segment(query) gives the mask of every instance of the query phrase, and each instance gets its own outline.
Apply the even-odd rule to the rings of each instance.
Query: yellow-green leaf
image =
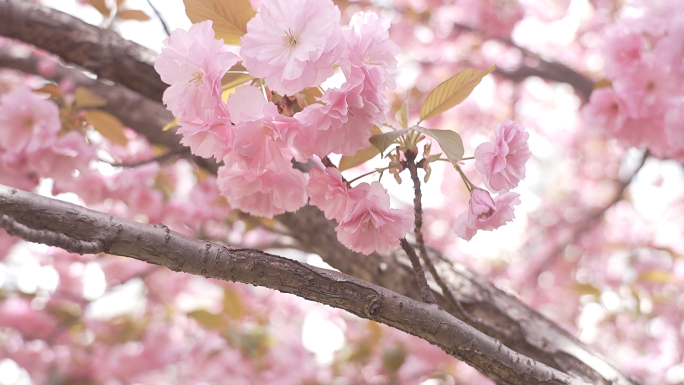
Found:
[[[217,314],[211,313],[205,310],[196,310],[191,312],[187,313],[188,316],[194,319],[204,326],[208,328],[220,328],[226,325],[226,321],[221,314]]]
[[[305,96],[305,100],[307,104],[307,105],[311,105],[315,103],[322,103],[315,98],[320,98],[324,95],[318,87],[309,87],[311,88],[307,88],[302,91],[299,92]]]
[[[408,132],[409,128],[407,128],[400,130],[396,130],[371,136],[370,141],[381,153],[386,149],[400,137],[407,132]]]
[[[421,107],[420,116],[420,122],[436,116],[460,103],[468,97],[480,82],[482,78],[493,71],[496,66],[492,66],[484,71],[469,69],[465,69],[439,85],[430,93]]]
[[[111,11],[109,7],[107,7],[106,2],[105,0],[89,0],[89,3],[99,12],[104,16],[106,17],[110,16]]]
[[[237,319],[241,318],[244,314],[244,305],[241,297],[238,292],[231,288],[227,287],[224,289],[223,312],[228,315],[233,319]]]
[[[107,100],[104,98],[94,94],[86,88],[82,87],[78,87],[75,91],[75,95],[74,108],[80,108],[101,107],[107,104]]]
[[[576,292],[577,294],[582,295],[593,295],[597,297],[598,297],[602,294],[601,293],[600,289],[599,289],[593,285],[588,283],[577,283],[572,286],[572,290]]]
[[[401,127],[402,128],[407,128],[408,126],[408,99],[402,103],[400,109],[396,112],[395,116],[395,120]]]
[[[176,119],[175,119],[166,125],[162,128],[162,131],[167,131],[177,126],[178,126],[179,120],[177,117]]]
[[[127,143],[127,139],[123,131],[124,126],[118,118],[102,110],[93,109],[86,112],[85,120],[104,137],[109,140],[120,145],[125,146]]]
[[[252,19],[256,13],[252,8],[249,0],[184,0],[187,15],[193,23],[198,23],[207,20],[213,20],[213,28],[216,33],[216,38],[223,39],[225,44],[236,45],[240,45],[240,39],[247,31],[246,26],[248,21]]]
[[[47,84],[42,87],[33,91],[38,92],[49,94],[52,97],[54,98],[63,96],[61,89],[57,86],[53,84]]]
[[[645,272],[640,275],[638,281],[644,281],[654,283],[670,283],[674,281],[674,277],[673,277],[672,273],[665,271],[654,270],[650,270]]]
[[[343,156],[340,161],[338,168],[341,171],[343,171],[357,166],[373,158],[380,153],[374,145],[370,145],[368,148],[357,151],[353,156]],[[377,135],[382,134],[381,130],[377,126],[373,126],[371,130],[371,135]]]
[[[251,75],[244,73],[234,74],[236,73],[229,73],[224,75],[222,79],[222,86],[225,91],[231,88],[234,88],[247,82],[253,79]],[[246,68],[239,63],[230,68],[229,72],[247,72]]]
[[[150,17],[141,10],[122,10],[118,12],[116,16],[120,19],[127,20],[131,20],[146,21],[150,19]]]
[[[446,130],[427,129],[419,126],[413,126],[412,129],[436,139],[444,153],[450,161],[455,162],[459,161],[462,159],[464,152],[464,147],[460,135],[454,131]]]

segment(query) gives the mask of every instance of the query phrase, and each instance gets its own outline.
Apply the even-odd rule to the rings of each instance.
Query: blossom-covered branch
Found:
[[[253,249],[237,249],[188,237],[171,231],[164,225],[147,225],[0,185],[0,226],[11,233],[32,241],[66,248],[70,253],[101,252],[129,257],[181,271],[213,278],[264,286],[349,311],[359,316],[389,325],[427,340],[458,358],[463,360],[503,384],[583,384],[586,383],[519,354],[457,319],[434,305],[419,302],[370,283],[330,270],[321,269]]]

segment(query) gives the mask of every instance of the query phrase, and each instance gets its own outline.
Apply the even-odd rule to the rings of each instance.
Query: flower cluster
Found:
[[[171,85],[164,95],[164,103],[178,119],[183,142],[196,155],[225,162],[218,172],[218,188],[233,207],[254,215],[269,217],[288,211],[295,211],[307,203],[308,198],[315,202],[322,198],[325,187],[316,187],[315,176],[307,192],[307,178],[293,167],[292,160],[303,162],[314,156],[324,157],[332,153],[351,155],[368,146],[372,127],[383,123],[388,107],[383,93],[395,86],[391,76],[397,65],[395,57],[400,48],[389,40],[389,23],[371,12],[359,13],[353,16],[348,30],[342,32],[339,9],[329,0],[267,0],[262,2],[255,17],[247,25],[247,32],[242,38],[239,56],[229,51],[222,41],[215,39],[211,20],[196,24],[188,31],[176,30],[165,42],[165,46],[155,65],[163,81]],[[379,183],[358,185],[329,216],[340,221],[338,232],[341,241],[354,250],[363,252],[384,251],[397,244],[409,227],[409,214],[389,209],[389,196]],[[333,74],[338,65],[347,80],[339,88],[329,89],[314,103],[301,103],[299,111],[288,114],[278,100],[304,100],[304,90],[318,87]],[[261,89],[250,84],[237,87],[224,103],[221,79],[240,61],[254,79],[262,79]]]
[[[645,7],[638,18],[631,20],[626,20],[608,29],[603,49],[605,56],[605,78],[610,81],[610,86],[597,89],[592,92],[589,103],[582,108],[582,116],[589,126],[619,140],[627,146],[646,147],[657,157],[684,160],[684,143],[682,135],[684,131],[683,107],[684,89],[680,86],[684,80],[684,17],[681,2],[665,2],[655,7]]]
[[[454,231],[463,239],[470,240],[478,230],[493,230],[514,219],[513,206],[519,204],[519,194],[508,191],[517,186],[520,180],[525,177],[525,165],[531,154],[527,142],[529,135],[521,124],[507,120],[498,125],[496,129],[497,135],[494,142],[487,142],[478,146],[475,151],[475,163],[477,170],[485,176],[485,184],[489,190],[500,194],[493,199],[488,191],[478,188],[472,188],[469,210],[459,215],[454,224]]]

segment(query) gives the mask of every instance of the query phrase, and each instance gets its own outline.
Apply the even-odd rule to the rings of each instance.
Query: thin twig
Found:
[[[434,296],[428,284],[423,270],[418,257],[413,246],[409,244],[405,237],[400,240],[401,246],[406,253],[410,260],[417,280],[419,285],[424,302],[429,303],[436,303]]]
[[[151,0],[147,0],[147,2],[152,9],[155,14],[162,25],[163,28],[167,36],[170,36],[171,34],[170,30],[167,24],[159,11],[153,4]]]
[[[650,155],[649,150],[645,150],[639,164],[633,173],[627,180],[620,182],[617,192],[612,200],[602,208],[586,217],[568,240],[554,249],[532,273],[528,282],[536,282],[540,274],[550,268],[557,260],[564,249],[580,240],[581,236],[593,228],[608,210],[623,199],[625,190],[629,187],[632,181],[641,169]]]
[[[407,164],[414,186],[414,204],[415,226],[414,230],[416,238],[416,242],[421,258],[435,281],[439,285],[442,290],[444,297],[455,306],[460,307],[449,287],[445,283],[438,274],[434,265],[430,259],[429,255],[425,246],[422,230],[422,200],[421,183],[417,171],[417,166],[415,162],[416,154],[408,150],[405,155],[407,159]]]

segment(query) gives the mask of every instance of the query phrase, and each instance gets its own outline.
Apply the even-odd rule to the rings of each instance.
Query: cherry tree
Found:
[[[348,384],[651,384],[684,383],[682,221],[684,88],[684,5],[677,1],[563,1],[546,3],[481,1],[183,0],[191,27],[171,30],[151,0],[140,10],[129,1],[82,0],[79,6],[99,12],[103,23],[97,27],[34,1],[0,0],[0,359],[0,383],[69,384],[199,383]],[[123,22],[159,22],[168,36],[158,54],[118,35]]]

